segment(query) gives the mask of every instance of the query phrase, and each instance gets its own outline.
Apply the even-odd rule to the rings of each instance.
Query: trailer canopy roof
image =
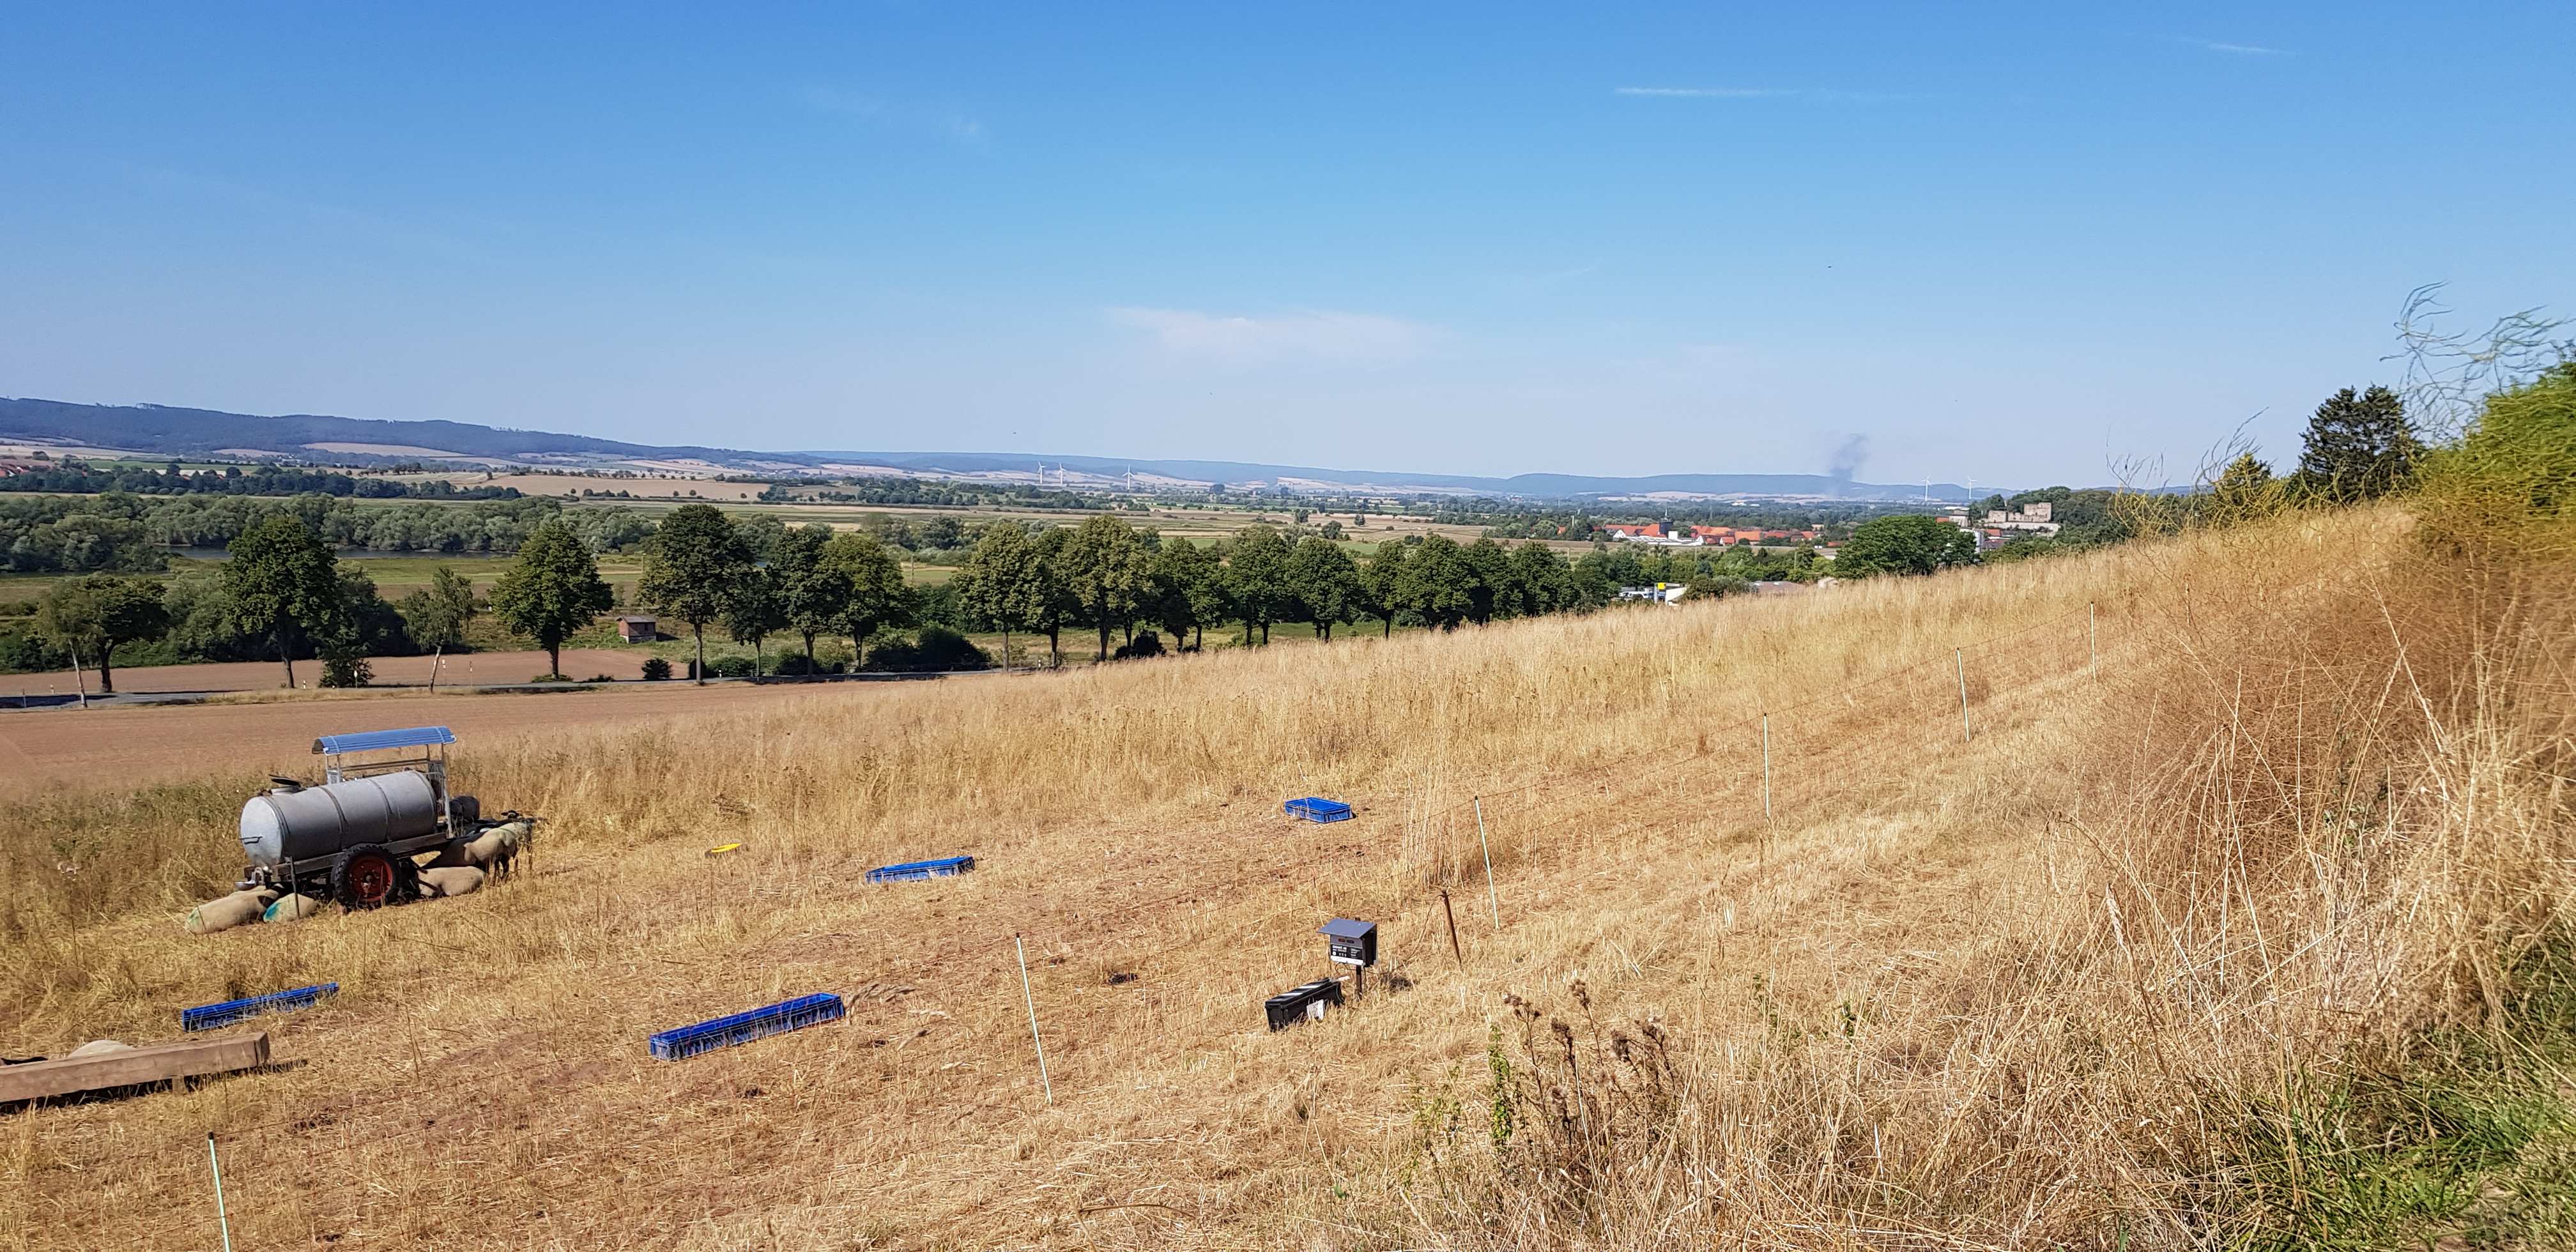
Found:
[[[313,751],[317,754],[333,754],[453,744],[456,740],[451,730],[443,726],[418,727],[323,736],[314,741]]]

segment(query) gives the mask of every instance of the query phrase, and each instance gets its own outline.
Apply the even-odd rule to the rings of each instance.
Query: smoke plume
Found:
[[[1848,486],[1869,457],[1869,440],[1867,434],[1855,433],[1843,439],[1830,455],[1828,473],[1840,486]]]

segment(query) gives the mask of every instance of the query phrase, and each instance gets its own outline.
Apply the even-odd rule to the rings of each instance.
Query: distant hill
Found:
[[[558,467],[667,467],[675,461],[746,474],[882,474],[964,480],[1060,483],[1069,487],[1154,486],[1288,489],[1316,494],[1404,491],[1545,499],[1743,497],[1962,501],[1975,497],[1956,484],[1869,484],[1817,474],[1673,474],[1621,477],[1532,473],[1505,478],[1214,461],[1137,459],[982,452],[755,451],[690,445],[664,446],[446,421],[394,421],[318,415],[263,416],[159,405],[113,406],[0,397],[0,439],[113,449],[149,456],[274,456],[359,464],[404,460],[514,463]]]
[[[157,405],[113,406],[80,404],[40,399],[0,399],[0,436],[110,447],[156,454],[211,454],[232,447],[311,457],[310,444],[347,443],[424,447],[471,457],[513,458],[553,454],[583,454],[628,457],[731,455],[722,449],[662,448],[573,435],[503,429],[446,421],[389,421],[314,415],[261,416]]]

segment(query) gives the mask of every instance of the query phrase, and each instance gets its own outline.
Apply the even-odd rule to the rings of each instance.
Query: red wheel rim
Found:
[[[383,902],[391,893],[394,875],[392,865],[384,859],[370,856],[361,858],[350,864],[348,879],[353,896],[361,903],[374,904]]]

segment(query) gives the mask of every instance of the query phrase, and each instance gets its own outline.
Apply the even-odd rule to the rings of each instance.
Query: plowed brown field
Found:
[[[426,724],[448,724],[468,744],[555,733],[570,727],[649,722],[683,713],[738,709],[783,699],[810,698],[821,713],[860,708],[885,687],[875,684],[756,686],[732,682],[701,687],[675,683],[537,694],[441,695],[398,693],[337,699],[297,699],[276,703],[42,709],[0,712],[0,794],[22,793],[56,785],[118,788],[203,774],[227,766],[301,775],[315,772],[311,743],[317,735]]]

